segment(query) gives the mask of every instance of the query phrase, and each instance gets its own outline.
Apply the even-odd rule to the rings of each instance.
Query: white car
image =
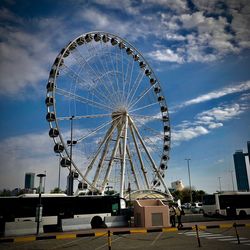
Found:
[[[200,202],[196,202],[192,204],[191,207],[191,212],[194,213],[203,213],[203,204]]]

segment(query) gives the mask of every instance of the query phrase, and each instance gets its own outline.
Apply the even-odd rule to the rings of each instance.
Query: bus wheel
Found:
[[[239,217],[242,218],[242,219],[247,217],[247,215],[245,211],[243,210],[242,209],[239,213]]]
[[[101,217],[99,216],[94,216],[91,221],[91,225],[92,229],[98,228],[102,228],[103,222]]]

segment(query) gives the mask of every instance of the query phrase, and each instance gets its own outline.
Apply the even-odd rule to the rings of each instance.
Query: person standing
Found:
[[[181,219],[182,215],[182,211],[181,207],[177,205],[176,211],[177,219],[177,224],[178,222],[177,228],[179,229],[183,227],[183,225]]]
[[[175,221],[176,210],[174,206],[172,205],[174,204],[170,204],[169,206],[170,218],[171,227],[176,227],[176,219]]]

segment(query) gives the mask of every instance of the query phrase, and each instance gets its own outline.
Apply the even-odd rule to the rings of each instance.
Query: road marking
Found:
[[[106,243],[94,249],[97,250],[101,249],[105,247],[106,250],[106,248],[108,244],[109,243]],[[116,239],[112,239],[112,242],[114,242],[121,239],[123,237],[117,237]]]
[[[236,241],[238,239],[235,237],[231,238],[217,239],[220,241]]]
[[[216,236],[206,237],[209,239],[219,239],[217,240],[222,239],[231,238],[231,239],[236,237],[232,236],[226,236],[222,235],[220,236]]]
[[[240,240],[240,243],[244,244],[245,243],[250,243],[250,240]],[[233,243],[237,243],[238,245],[238,240],[237,242],[233,242]]]
[[[230,236],[216,233],[212,233],[200,232],[199,235],[200,238],[204,238],[210,240],[216,240],[224,242],[228,242],[234,244],[238,244],[238,238],[237,238],[234,236]],[[250,240],[248,238],[240,237],[239,236],[240,244],[247,246],[250,246]],[[189,232],[177,233],[180,234],[188,236],[196,236],[196,232],[191,231],[187,231]]]
[[[156,241],[160,238],[163,233],[164,232],[160,232],[156,237],[152,243],[150,244],[153,245],[154,245]]]

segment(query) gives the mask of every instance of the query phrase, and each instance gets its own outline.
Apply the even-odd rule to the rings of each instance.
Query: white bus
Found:
[[[250,215],[250,192],[232,192],[228,191],[226,192],[222,192],[216,193],[209,195],[204,195],[203,200],[203,204],[204,216],[223,216],[234,217],[239,216],[240,218],[244,218],[248,215]]]

